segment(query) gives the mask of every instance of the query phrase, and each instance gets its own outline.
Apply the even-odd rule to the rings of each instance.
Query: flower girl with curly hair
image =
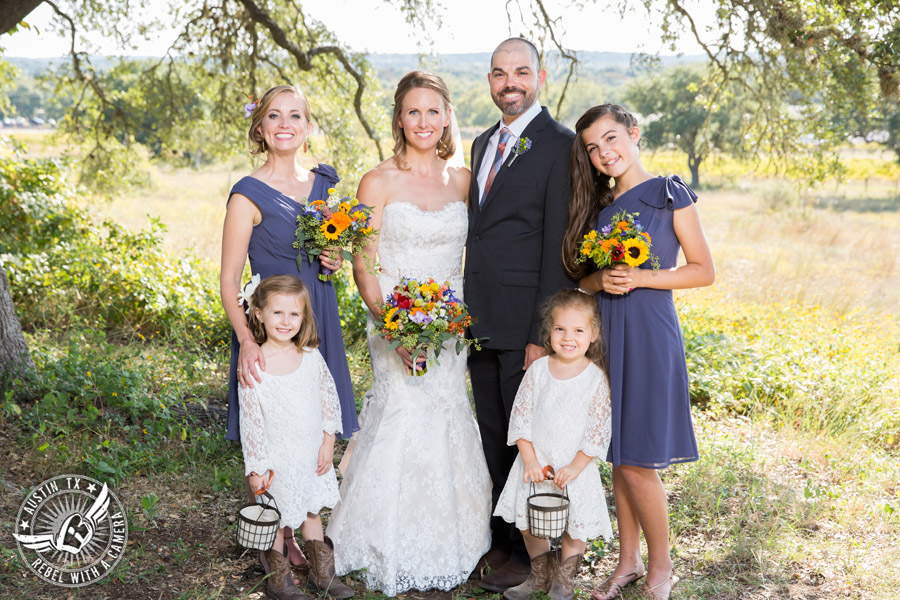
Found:
[[[336,432],[342,430],[340,405],[334,382],[326,363],[316,348],[319,342],[308,293],[303,283],[292,275],[279,275],[263,279],[249,297],[249,327],[266,361],[266,370],[261,370],[262,381],[255,386],[239,388],[241,438],[245,469],[251,489],[257,492],[268,489],[275,499],[281,514],[281,524],[273,548],[265,553],[272,572],[266,584],[268,596],[280,600],[297,600],[306,598],[293,581],[288,560],[282,552],[285,527],[300,528],[310,556],[309,589],[323,591],[333,598],[348,598],[354,593],[335,576],[332,543],[325,537],[318,513],[324,507],[333,507],[339,500],[338,486],[332,463]]]
[[[507,600],[528,600],[536,592],[548,592],[552,600],[572,600],[574,596],[574,579],[582,560],[587,539],[599,536],[610,539],[612,531],[599,471],[596,466],[597,459],[606,455],[611,428],[609,387],[603,365],[600,317],[594,297],[579,290],[569,289],[554,294],[543,310],[543,339],[548,355],[535,361],[527,371],[520,386],[512,409],[507,444],[518,446],[519,452],[497,504],[495,513],[521,530],[531,561],[531,573],[525,582],[504,592]],[[569,519],[558,556],[551,551],[548,540],[536,538],[529,533],[526,504],[533,485],[536,493],[566,489],[570,500]],[[550,472],[549,466],[555,471],[552,482],[543,483]]]

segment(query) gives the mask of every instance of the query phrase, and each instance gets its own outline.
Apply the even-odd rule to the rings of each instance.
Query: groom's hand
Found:
[[[541,346],[530,343],[526,345],[525,352],[525,362],[524,360],[523,370],[527,370],[535,360],[546,355],[546,350]]]

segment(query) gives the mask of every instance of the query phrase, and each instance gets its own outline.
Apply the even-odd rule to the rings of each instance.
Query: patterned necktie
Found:
[[[482,204],[486,198],[501,165],[504,152],[510,137],[511,137],[511,133],[509,129],[505,127],[501,129],[496,153],[491,170],[486,181],[481,201]]]

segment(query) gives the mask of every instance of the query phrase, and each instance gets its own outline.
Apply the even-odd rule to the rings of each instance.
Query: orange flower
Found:
[[[623,220],[624,221],[619,221],[616,226],[620,231],[624,232],[628,230],[629,226],[628,222]]]
[[[352,221],[350,217],[346,214],[342,212],[335,212],[331,218],[331,222],[335,224],[341,232],[351,225]]]
[[[612,239],[607,239],[602,242],[600,247],[603,252],[606,253],[610,252],[615,245],[616,245],[616,241]]]
[[[650,235],[646,232],[642,232],[641,235],[644,236],[648,244],[652,244],[652,240]]]
[[[309,203],[310,208],[311,207],[318,208],[323,208],[327,206],[325,202],[321,200],[316,200],[314,201]]]

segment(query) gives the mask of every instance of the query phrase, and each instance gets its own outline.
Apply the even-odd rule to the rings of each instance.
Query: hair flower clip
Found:
[[[257,103],[253,99],[252,94],[248,94],[249,102],[244,105],[245,114],[244,117],[247,118],[251,117],[252,113],[255,109],[257,107]]]
[[[517,157],[527,152],[532,146],[532,141],[527,137],[521,137],[515,145],[513,149],[513,157],[509,162],[507,166],[512,166]]]
[[[238,305],[240,306],[246,304],[245,313],[249,315],[252,305],[252,296],[256,288],[259,284],[261,280],[261,276],[258,274],[254,274],[245,286],[243,290],[238,292]]]

